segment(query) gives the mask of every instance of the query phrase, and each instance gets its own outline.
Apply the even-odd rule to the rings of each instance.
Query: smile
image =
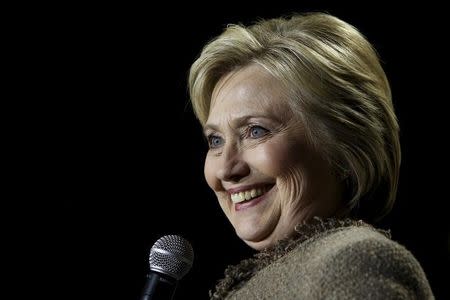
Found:
[[[233,203],[239,203],[253,199],[258,197],[266,193],[269,188],[270,187],[267,186],[263,187],[253,188],[245,191],[241,191],[236,193],[232,193],[231,195],[231,199]]]

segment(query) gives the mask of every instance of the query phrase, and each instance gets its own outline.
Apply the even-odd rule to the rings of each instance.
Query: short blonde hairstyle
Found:
[[[247,27],[240,25],[229,25],[224,32],[206,45],[198,58],[191,67],[189,77],[189,87],[191,102],[195,113],[201,124],[205,124],[209,114],[212,92],[219,79],[228,73],[253,64],[261,66],[283,85],[292,108],[299,116],[306,126],[308,140],[316,147],[331,164],[334,170],[345,182],[346,189],[344,194],[347,212],[352,215],[374,221],[379,220],[391,210],[396,196],[401,158],[399,138],[399,126],[394,112],[389,84],[374,48],[358,30],[351,25],[333,16],[323,13],[311,13],[261,21]]]

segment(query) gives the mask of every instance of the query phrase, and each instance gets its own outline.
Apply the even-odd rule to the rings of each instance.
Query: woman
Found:
[[[396,194],[400,162],[399,129],[392,103],[389,83],[373,48],[357,29],[337,18],[322,12],[262,21],[248,27],[233,25],[204,47],[200,56],[191,67],[189,79],[190,96],[195,113],[203,127],[209,146],[204,170],[207,183],[217,196],[220,205],[239,237],[252,248],[261,251],[256,256],[226,270],[224,279],[219,282],[210,298],[253,299],[335,299],[360,298],[381,299],[434,298],[422,267],[407,249],[390,239],[388,233],[373,228],[370,223],[379,220],[391,210]]]

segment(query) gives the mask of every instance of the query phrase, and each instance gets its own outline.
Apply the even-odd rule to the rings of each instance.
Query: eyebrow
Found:
[[[245,115],[240,117],[239,117],[232,120],[230,122],[232,125],[232,127],[238,128],[247,123],[249,119],[256,118],[261,118],[268,119],[268,117],[267,116],[257,115]],[[206,130],[220,131],[218,126],[215,124],[208,124],[208,123],[203,127],[203,131],[206,136]]]
[[[215,131],[219,131],[217,126],[213,124],[205,124],[204,128],[203,126],[203,132],[205,136],[207,134],[205,133],[209,130]]]

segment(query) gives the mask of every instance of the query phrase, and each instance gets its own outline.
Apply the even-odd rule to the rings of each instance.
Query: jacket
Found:
[[[405,247],[390,239],[389,232],[377,229],[361,221],[328,219],[322,220],[316,218],[312,224],[305,224],[296,227],[296,234],[294,238],[282,241],[272,248],[259,252],[252,258],[244,260],[237,265],[228,267],[223,278],[217,285],[214,292],[210,292],[211,299],[435,299],[425,274],[418,261]]]

